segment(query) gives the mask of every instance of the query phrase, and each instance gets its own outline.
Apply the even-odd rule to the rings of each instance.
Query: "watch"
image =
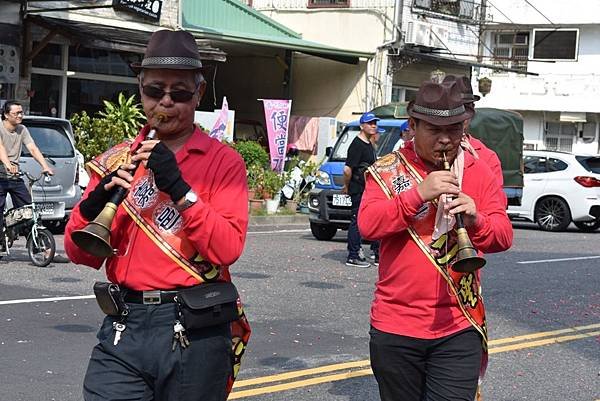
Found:
[[[190,207],[196,203],[198,199],[197,195],[193,190],[189,190],[185,195],[183,199],[185,199],[183,203],[179,205],[175,205],[175,207],[178,211],[182,211],[185,210]]]

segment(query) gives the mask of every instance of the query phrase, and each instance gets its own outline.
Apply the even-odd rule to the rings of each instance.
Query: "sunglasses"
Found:
[[[160,88],[151,85],[142,86],[142,93],[146,96],[158,100],[162,99],[166,95],[164,94],[169,94],[172,101],[178,103],[184,103],[189,101],[194,97],[195,91],[194,92],[183,90],[178,90],[167,92]]]

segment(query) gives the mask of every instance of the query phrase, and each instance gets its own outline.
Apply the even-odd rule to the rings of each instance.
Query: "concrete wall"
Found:
[[[581,24],[598,23],[598,15],[600,15],[600,2],[597,0],[573,0],[569,2],[542,0],[529,0],[529,4],[523,0],[494,0],[492,5],[488,2],[487,19],[494,22],[508,22],[520,24],[548,24],[550,20],[555,24],[568,24],[577,23]]]

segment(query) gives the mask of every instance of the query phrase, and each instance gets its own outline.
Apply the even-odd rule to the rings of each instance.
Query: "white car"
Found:
[[[521,206],[508,206],[508,216],[523,218],[537,223],[541,229],[548,231],[561,231],[566,229],[572,221],[580,230],[590,232],[600,228],[600,155],[593,156],[551,151],[524,151],[524,186]]]

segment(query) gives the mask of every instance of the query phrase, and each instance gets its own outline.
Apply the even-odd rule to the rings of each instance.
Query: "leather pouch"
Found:
[[[96,299],[100,308],[106,315],[113,316],[121,316],[127,309],[127,305],[124,303],[119,286],[116,284],[108,282],[95,282],[93,288]]]
[[[186,330],[192,330],[227,323],[239,319],[237,304],[238,294],[236,287],[231,282],[218,282],[214,283],[206,283],[179,291],[177,295],[177,299],[183,319]]]

